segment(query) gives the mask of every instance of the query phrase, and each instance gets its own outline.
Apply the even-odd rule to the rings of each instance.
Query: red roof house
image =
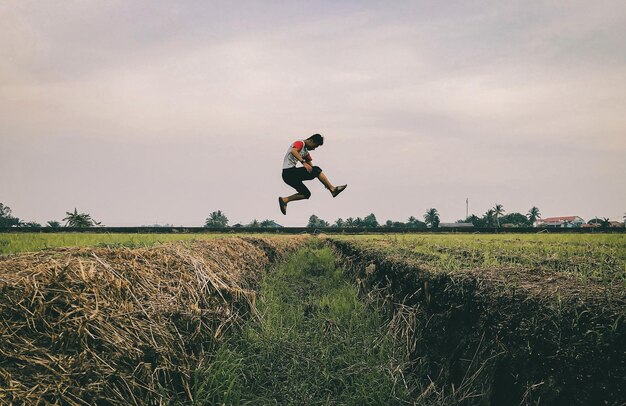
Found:
[[[581,217],[577,216],[562,216],[558,217],[553,217],[543,218],[537,219],[535,223],[535,227],[568,227],[566,228],[581,227],[585,222]]]

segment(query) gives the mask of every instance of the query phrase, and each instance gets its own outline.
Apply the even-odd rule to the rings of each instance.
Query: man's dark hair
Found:
[[[324,141],[324,139],[322,135],[318,134],[314,134],[308,138],[308,140],[312,140],[316,144],[320,146],[323,145]]]

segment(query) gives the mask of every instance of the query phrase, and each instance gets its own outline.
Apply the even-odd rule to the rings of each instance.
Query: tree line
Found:
[[[332,223],[320,218],[316,214],[311,215],[307,224],[307,228],[412,228],[417,229],[438,228],[441,222],[437,208],[430,208],[424,213],[422,221],[411,215],[405,222],[389,220],[381,224],[373,212],[363,218],[359,217],[339,218]],[[502,204],[497,204],[480,217],[473,214],[464,219],[457,220],[456,223],[470,223],[475,227],[501,227],[505,226],[526,227],[531,227],[541,216],[540,210],[534,206],[530,209],[526,215],[517,212],[506,214]],[[212,212],[205,222],[205,227],[228,227],[228,219],[222,210]],[[237,224],[233,227],[281,227],[272,220],[266,220],[262,222],[255,220],[251,223],[246,225]]]
[[[52,220],[47,222],[45,227],[55,228],[66,227],[76,227],[78,228],[103,226],[101,223],[95,220],[88,213],[79,213],[75,207],[74,212],[66,212],[66,217],[61,220],[66,223],[62,225],[60,221]],[[0,202],[0,227],[30,227],[28,228],[42,227],[42,224],[32,221],[26,222],[12,215],[12,209]]]
[[[312,228],[400,228],[415,229],[438,228],[441,223],[439,214],[436,208],[430,208],[422,215],[423,221],[411,215],[405,222],[389,220],[381,224],[373,213],[362,218],[358,217],[339,218],[332,223],[320,218],[314,214],[310,216],[307,227]],[[456,224],[469,223],[478,228],[487,227],[491,228],[508,227],[532,227],[537,220],[541,218],[540,210],[535,205],[525,214],[514,212],[506,214],[502,204],[496,204],[481,216],[473,214],[464,219],[457,220]],[[255,219],[249,223],[229,226],[229,219],[223,211],[217,210],[209,214],[204,223],[205,228],[275,228],[283,226],[270,219],[260,220]],[[66,212],[66,217],[61,220],[65,223],[54,220],[48,221],[45,227],[56,228],[65,227],[82,228],[103,226],[101,222],[96,221],[87,213],[81,213],[75,208],[73,212]],[[26,222],[12,215],[12,209],[0,202],[0,227],[43,227],[37,222]],[[601,227],[610,227],[610,221],[607,217],[599,219],[592,219],[587,224],[595,224]],[[624,220],[626,223],[626,213],[624,213]]]
[[[494,207],[488,210],[480,217],[473,214],[462,220],[456,220],[459,222],[470,223],[476,227],[500,227],[507,225],[517,227],[532,227],[537,220],[541,218],[540,210],[535,205],[528,211],[526,215],[516,212],[506,214],[502,204],[496,204]]]
[[[220,210],[218,210],[211,213],[205,221],[204,227],[211,228],[222,228],[229,227],[229,221],[225,213]],[[232,226],[234,228],[272,228],[283,227],[272,220],[268,219],[260,221],[256,219],[249,223],[244,225],[239,223]]]
[[[409,217],[406,222],[388,220],[384,223],[380,225],[373,213],[362,219],[360,217],[354,218],[351,217],[345,220],[339,218],[332,224],[313,215],[309,219],[308,227],[325,227],[348,228],[354,227],[375,228],[438,228],[441,223],[440,216],[436,208],[429,208],[423,215],[423,221],[419,220],[413,216]],[[464,219],[456,220],[457,224],[470,223],[475,227],[501,227],[507,225],[511,225],[517,227],[530,227],[541,215],[539,209],[533,206],[526,215],[519,213],[506,214],[502,204],[496,204],[493,208],[488,210],[484,215],[480,217],[473,214]]]

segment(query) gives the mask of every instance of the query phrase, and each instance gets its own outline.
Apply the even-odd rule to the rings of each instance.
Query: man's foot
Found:
[[[334,191],[331,192],[332,196],[335,197],[341,193],[342,191],[346,189],[347,185],[340,185],[342,186],[337,186]]]
[[[283,215],[287,215],[286,214],[287,203],[285,203],[282,198],[283,197],[278,197],[280,209]]]

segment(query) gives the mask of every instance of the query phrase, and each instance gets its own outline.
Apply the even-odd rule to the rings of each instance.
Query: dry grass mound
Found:
[[[217,240],[169,243],[150,248],[69,248],[17,255],[0,259],[0,404],[62,404],[77,405],[110,404],[168,404],[173,400],[192,400],[193,371],[204,354],[211,351],[225,330],[252,312],[257,280],[273,261],[303,244],[302,237],[284,238],[230,238]]]

